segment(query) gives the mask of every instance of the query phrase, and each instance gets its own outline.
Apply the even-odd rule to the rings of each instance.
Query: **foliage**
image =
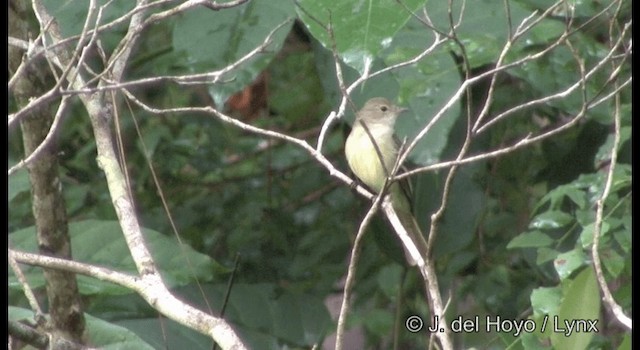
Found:
[[[589,107],[583,118],[571,128],[521,149],[460,166],[449,190],[447,208],[439,227],[435,250],[440,287],[451,300],[447,313],[450,319],[481,317],[481,328],[488,317],[535,321],[536,332],[474,332],[454,334],[456,345],[481,348],[615,348],[629,342],[629,335],[606,320],[591,262],[596,204],[604,190],[613,141],[614,114],[620,112],[621,140],[610,194],[605,200],[599,253],[616,301],[631,314],[631,88],[625,87],[615,100],[598,101],[631,75],[630,62],[612,61],[569,94],[520,110],[474,135],[469,154],[481,155],[560,126]],[[136,208],[165,281],[186,301],[218,314],[236,258],[240,259],[225,315],[252,347],[261,349],[310,348],[332,333],[334,326],[322,300],[340,291],[353,238],[369,204],[332,176],[303,150],[285,142],[256,135],[204,114],[154,114],[131,103],[120,103],[117,119]],[[221,69],[252,51],[280,23],[267,49],[224,75],[221,82],[205,85],[180,85],[169,81],[132,89],[140,100],[160,108],[213,105],[250,124],[304,138],[315,145],[320,125],[342,97],[332,51],[335,47],[345,82],[415,57],[434,41],[434,32],[449,33],[451,25],[446,1],[420,1],[281,0],[257,1],[219,11],[196,8],[159,22],[143,31],[126,76],[127,80],[208,72]],[[493,66],[514,29],[536,9],[547,9],[548,1],[524,0],[508,2],[478,1],[455,2],[450,18],[460,22],[455,39],[445,40],[421,60],[367,80],[350,95],[354,107],[379,94],[394,99],[412,110],[397,126],[398,135],[409,143],[440,111],[443,115],[408,157],[415,168],[456,158],[468,131],[467,110],[477,117],[487,92],[491,76],[469,86],[472,94],[446,105],[467,77],[482,74]],[[95,161],[95,146],[86,112],[75,102],[58,133],[62,186],[70,218],[73,254],[78,260],[135,274],[117,223],[103,176]],[[420,275],[406,267],[394,235],[384,220],[375,220],[361,252],[349,327],[363,327],[370,349],[389,346],[398,330],[400,348],[417,348],[430,342],[425,332],[411,333],[402,328],[408,315],[430,318]],[[569,45],[559,45],[545,55],[497,74],[489,115],[494,116],[527,102],[561,92],[581,79],[580,63],[592,68],[606,56],[630,12],[630,1],[624,1],[620,12],[602,2],[575,3]],[[210,348],[209,339],[161,317],[132,292],[83,276],[78,279],[90,319],[87,326],[94,346],[117,347],[120,342],[133,342],[132,348],[169,347]],[[12,248],[35,252],[26,170],[9,177],[9,241]],[[511,46],[502,64],[512,63],[549,47],[565,32],[565,13],[560,10],[539,22]],[[414,175],[415,213],[425,231],[440,204],[448,168]],[[87,1],[45,1],[68,37],[80,33],[87,13]],[[600,333],[584,332],[565,338],[551,331],[537,332],[544,319],[597,320]],[[355,107],[348,108],[347,120],[332,128],[322,151],[338,169],[347,170],[341,148]],[[267,84],[250,98],[267,100],[258,113],[244,114],[227,101],[245,92],[262,74]],[[9,278],[10,319],[30,318],[18,284]],[[107,5],[103,24],[133,9],[130,1],[99,1]],[[103,32],[104,49],[111,53],[128,28],[121,24]],[[10,130],[9,165],[23,158],[17,130]],[[38,268],[25,270],[31,285],[42,298],[43,282]],[[587,20],[594,15],[597,23],[615,23],[607,34]],[[418,19],[424,6],[433,22],[429,26]],[[619,81],[610,78],[617,63]],[[97,56],[90,64],[101,66]]]

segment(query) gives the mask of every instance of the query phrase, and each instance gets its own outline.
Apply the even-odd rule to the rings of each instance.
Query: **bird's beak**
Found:
[[[399,115],[409,110],[408,108],[401,107],[397,107],[397,114]]]

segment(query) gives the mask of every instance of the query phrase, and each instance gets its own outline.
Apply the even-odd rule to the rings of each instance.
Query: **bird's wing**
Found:
[[[404,194],[408,200],[413,212],[413,189],[412,184],[409,178],[405,178],[398,181],[401,189]],[[394,134],[394,140],[396,143],[398,151],[396,155],[400,155],[404,150],[405,142],[400,142],[399,138]],[[404,164],[402,164],[399,169],[399,172],[406,172],[410,169]]]

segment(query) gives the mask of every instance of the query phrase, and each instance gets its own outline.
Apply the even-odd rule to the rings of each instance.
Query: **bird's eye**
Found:
[[[384,105],[380,107],[380,110],[384,112],[386,112],[388,110],[387,106]]]

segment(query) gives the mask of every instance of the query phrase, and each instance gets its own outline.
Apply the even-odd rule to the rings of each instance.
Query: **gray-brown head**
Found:
[[[383,97],[377,97],[369,99],[357,114],[357,117],[368,123],[390,123],[394,125],[397,118],[402,112],[407,110],[406,108],[402,108],[395,105],[387,99]]]

